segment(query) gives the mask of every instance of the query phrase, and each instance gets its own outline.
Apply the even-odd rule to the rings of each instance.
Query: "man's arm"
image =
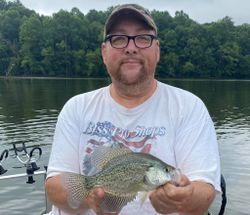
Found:
[[[165,185],[160,187],[150,195],[150,199],[153,206],[157,212],[165,214],[169,213],[178,212],[184,215],[200,215],[204,214],[207,210],[212,202],[215,196],[215,190],[213,186],[205,182],[200,181],[196,181],[190,182],[186,176],[182,175],[181,180],[178,186],[176,186],[170,183],[165,184]]]
[[[46,189],[49,200],[52,204],[64,211],[72,214],[76,214],[85,210],[90,209],[90,208],[96,212],[96,214],[103,214],[101,209],[100,206],[99,206],[104,196],[104,192],[103,189],[99,188],[94,189],[82,203],[79,208],[75,209],[73,209],[68,205],[67,198],[67,194],[63,188],[61,184],[61,180],[60,175],[56,175],[58,176],[49,177],[46,181],[45,187]]]

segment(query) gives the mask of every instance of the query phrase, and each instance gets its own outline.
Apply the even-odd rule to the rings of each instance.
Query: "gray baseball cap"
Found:
[[[155,31],[155,32],[157,36],[157,27],[149,11],[141,6],[136,4],[125,4],[123,5],[117,6],[111,13],[108,18],[105,24],[104,29],[104,38],[110,33],[112,29],[118,21],[120,21],[122,18],[129,17],[137,19],[145,23],[150,28]]]

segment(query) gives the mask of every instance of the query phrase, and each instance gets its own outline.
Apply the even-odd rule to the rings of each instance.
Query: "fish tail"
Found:
[[[61,176],[62,184],[67,194],[67,198],[69,206],[74,209],[79,208],[79,207],[83,201],[88,195],[90,191],[90,189],[88,189],[88,184],[87,177],[79,174],[73,173],[62,173]]]

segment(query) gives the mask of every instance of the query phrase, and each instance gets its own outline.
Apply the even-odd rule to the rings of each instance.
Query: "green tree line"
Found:
[[[113,8],[110,8],[105,11],[90,10],[87,14],[83,14],[78,8],[73,8],[69,11],[61,10],[51,16],[40,15],[34,11],[23,6],[19,0],[13,2],[9,2],[5,0],[0,0],[0,76],[40,76],[63,77],[106,77],[107,74],[101,58],[100,45],[103,40],[103,28],[105,21]],[[159,29],[159,36],[161,47],[161,59],[157,69],[157,76],[161,78],[171,77],[180,78],[184,77],[205,78],[250,78],[250,24],[235,25],[229,16],[215,22],[200,24],[189,18],[189,16],[182,11],[177,11],[173,17],[166,11],[161,11],[153,10],[151,12]]]

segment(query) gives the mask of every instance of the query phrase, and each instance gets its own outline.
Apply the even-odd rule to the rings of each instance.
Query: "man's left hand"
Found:
[[[187,177],[183,175],[181,175],[180,181],[178,185],[175,185],[171,183],[167,183],[164,185],[158,188],[153,192],[151,193],[150,198],[152,204],[156,211],[160,213],[166,214],[175,212],[179,212],[183,211],[186,206],[188,206],[190,199],[194,191],[194,187],[193,186]]]

